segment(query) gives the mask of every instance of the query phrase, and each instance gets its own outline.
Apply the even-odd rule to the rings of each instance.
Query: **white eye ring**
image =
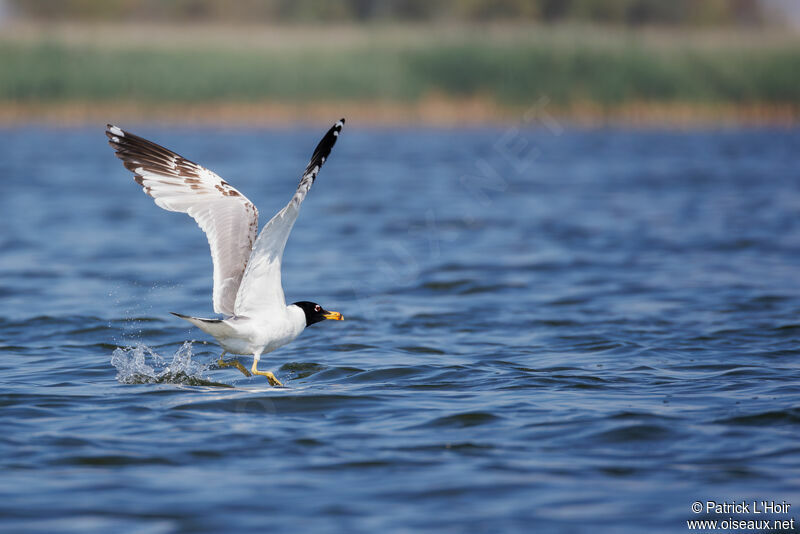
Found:
[[[317,305],[315,307],[315,311],[317,312],[321,311],[321,306]]]

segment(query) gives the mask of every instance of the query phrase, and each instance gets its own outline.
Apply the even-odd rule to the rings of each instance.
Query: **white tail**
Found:
[[[194,317],[189,316],[173,312],[169,312],[174,315],[189,322],[203,331],[216,338],[220,336],[225,337],[235,335],[235,330],[223,320],[217,319],[210,319]]]

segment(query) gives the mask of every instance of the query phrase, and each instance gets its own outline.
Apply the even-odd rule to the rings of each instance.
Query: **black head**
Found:
[[[332,312],[325,310],[317,303],[306,301],[294,302],[293,304],[299,307],[304,311],[306,319],[306,327],[325,320],[343,320],[343,316],[338,312]]]

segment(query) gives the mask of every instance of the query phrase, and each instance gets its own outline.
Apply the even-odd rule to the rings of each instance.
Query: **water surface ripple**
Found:
[[[288,386],[280,389],[216,366],[217,345],[167,312],[209,314],[211,271],[206,239],[189,218],[155,208],[106,147],[102,129],[15,128],[0,131],[0,175],[4,180],[0,241],[0,529],[5,531],[98,533],[305,532],[683,532],[693,500],[776,499],[800,508],[800,286],[800,131],[767,129],[681,132],[618,130],[479,129],[459,130],[365,129],[354,123],[346,131],[305,204],[287,248],[283,283],[290,300],[315,300],[346,315],[343,323],[313,325],[297,342],[261,360]],[[288,200],[319,132],[310,126],[286,130],[160,129],[144,125],[134,129],[217,171],[257,203],[263,222]]]

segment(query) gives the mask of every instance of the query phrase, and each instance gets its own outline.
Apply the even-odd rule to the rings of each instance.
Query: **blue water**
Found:
[[[287,387],[279,389],[214,364],[220,351],[211,339],[167,312],[210,315],[211,265],[205,238],[189,217],[157,209],[106,145],[102,127],[71,129],[29,127],[0,130],[0,528],[8,532],[140,533],[207,532],[686,532],[686,519],[712,517],[690,511],[693,500],[785,500],[795,507],[780,520],[800,513],[800,312],[800,130],[761,129],[681,132],[615,129],[583,130],[542,125],[468,130],[369,128],[350,122],[309,196],[285,252],[284,284],[288,300],[313,300],[344,314],[347,320],[313,325],[295,342],[261,360]],[[286,130],[165,128],[124,125],[214,169],[257,204],[263,223],[288,200],[324,126]]]

